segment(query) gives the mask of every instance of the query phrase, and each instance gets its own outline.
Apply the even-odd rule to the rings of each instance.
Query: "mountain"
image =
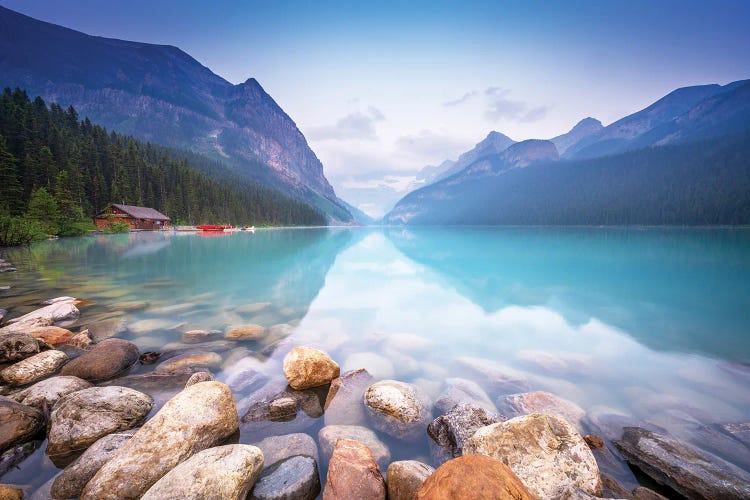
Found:
[[[621,119],[567,148],[563,156],[567,158],[591,158],[615,154],[644,147],[718,136],[743,130],[750,119],[749,101],[747,97],[750,80],[744,80],[722,86],[714,84],[688,87],[677,89],[644,109]]]
[[[457,161],[448,165],[446,169],[433,177],[432,182],[436,182],[440,180],[445,179],[459,172],[480,158],[491,155],[501,153],[516,142],[504,134],[495,131],[491,131],[486,138],[476,144],[474,148],[460,155]],[[440,165],[445,166],[446,162]]]
[[[600,121],[590,117],[588,117],[578,122],[568,133],[560,135],[550,140],[556,147],[560,155],[564,155],[568,148],[593,135],[601,131],[604,127]]]
[[[602,158],[554,161],[542,159],[519,168],[525,161],[512,168],[506,159],[496,158],[481,160],[455,176],[409,194],[383,220],[390,224],[512,225],[750,225],[750,123],[746,132],[707,140],[647,148]]]
[[[33,19],[0,6],[0,86],[19,87],[50,102],[56,102],[65,107],[72,105],[84,116],[113,130],[145,140],[173,147],[190,149],[226,163],[242,176],[279,189],[326,212],[331,220],[348,222],[353,218],[337,197],[323,173],[323,166],[294,122],[252,77],[240,85],[231,84],[176,47],[119,40],[87,35],[70,29]]]

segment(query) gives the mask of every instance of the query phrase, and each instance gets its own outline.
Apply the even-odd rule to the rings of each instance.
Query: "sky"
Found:
[[[0,5],[43,20],[95,35],[177,46],[230,82],[239,83],[254,76],[297,124],[324,165],[325,173],[341,198],[378,217],[414,185],[415,174],[423,167],[454,159],[495,129],[516,140],[556,137],[589,115],[607,124],[643,108],[677,87],[729,82],[750,77],[750,1],[573,1],[569,2],[485,1],[290,1],[90,0],[0,0]]]

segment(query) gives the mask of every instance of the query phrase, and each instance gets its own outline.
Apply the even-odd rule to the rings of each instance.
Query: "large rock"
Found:
[[[196,352],[188,352],[175,356],[164,361],[155,368],[154,372],[167,374],[172,373],[177,373],[187,368],[203,367],[204,368],[216,368],[221,365],[222,359],[220,355],[214,352],[194,351]]]
[[[265,327],[254,324],[250,324],[240,327],[234,328],[226,332],[224,338],[231,340],[259,340],[265,337],[267,332]]]
[[[325,402],[325,425],[364,425],[367,421],[363,399],[364,393],[374,381],[373,377],[364,369],[357,369],[334,379],[331,383]]]
[[[0,500],[20,500],[23,498],[24,494],[23,490],[14,487],[9,485],[0,484]]]
[[[750,498],[750,474],[716,456],[670,437],[658,434],[639,427],[626,427],[622,439],[614,442],[631,465],[635,466],[660,484],[666,485],[688,498],[714,498],[731,499]]]
[[[431,417],[431,413],[426,398],[415,385],[392,380],[385,380],[371,385],[364,394],[364,401],[369,415],[376,429],[399,439],[413,441],[423,436]]]
[[[12,399],[20,403],[42,410],[46,407],[50,410],[59,399],[68,394],[91,387],[90,383],[77,377],[69,376],[56,376],[36,383],[30,387],[12,395]]]
[[[193,385],[197,383],[209,381],[214,381],[215,377],[210,373],[206,371],[199,371],[192,374],[185,384],[185,388],[186,387]]]
[[[110,461],[106,463],[87,485],[82,494],[82,499],[136,498],[142,495],[167,472],[196,453],[220,443],[238,429],[238,416],[232,393],[228,386],[219,382],[202,382],[186,388],[165,404],[160,411],[144,424]]]
[[[322,457],[325,462],[330,460],[334,448],[338,440],[345,439],[357,441],[368,447],[371,451],[375,459],[380,466],[381,470],[385,470],[390,461],[391,455],[388,446],[381,441],[373,431],[365,427],[348,425],[335,425],[333,426],[326,426],[321,429],[318,434],[318,440]]]
[[[585,411],[579,406],[571,401],[559,397],[548,392],[538,391],[508,395],[498,398],[497,405],[499,411],[508,417],[512,417],[534,413],[541,413],[555,415],[561,417],[577,427],[579,432],[583,431],[583,420],[586,415]]]
[[[143,496],[143,500],[181,499],[188,500],[197,500],[207,498],[214,498],[244,500],[260,475],[263,468],[263,453],[256,447],[243,444],[233,444],[203,450],[178,465],[155,483]]]
[[[318,448],[313,438],[307,434],[300,433],[291,434],[267,437],[254,445],[261,449],[263,453],[265,466],[269,467],[283,460],[296,456],[307,456],[312,458],[317,462],[319,461]]]
[[[17,318],[11,319],[9,323],[26,324],[30,324],[39,319],[50,321],[52,323],[56,323],[77,318],[81,314],[74,304],[75,299],[67,301],[56,302]]]
[[[89,481],[108,460],[112,458],[125,442],[131,438],[135,431],[109,434],[99,439],[93,444],[79,457],[62,471],[54,480],[51,486],[51,493],[53,498],[66,499],[79,497],[84,487]]]
[[[64,353],[57,350],[49,350],[34,355],[5,368],[0,373],[0,381],[10,386],[17,386],[30,384],[47,377],[53,374],[68,361],[68,356]]]
[[[446,380],[446,388],[434,403],[433,407],[436,414],[441,415],[449,412],[452,408],[461,403],[467,403],[482,408],[491,413],[499,413],[495,405],[494,405],[487,394],[477,383],[467,379],[459,378],[450,378]]]
[[[63,344],[71,340],[75,334],[71,331],[67,329],[55,326],[43,326],[29,329],[25,332],[33,337],[53,346]]]
[[[4,451],[17,443],[21,443],[29,440],[33,437],[43,428],[45,421],[43,414],[38,410],[0,396],[0,452]]]
[[[62,375],[70,375],[94,382],[98,382],[112,378],[124,372],[138,361],[139,351],[136,345],[125,340],[112,338],[101,341],[90,350],[66,365],[61,372]]]
[[[110,386],[108,387],[93,387],[76,391],[60,399],[51,413],[46,454],[51,456],[66,455],[85,449],[102,437],[114,432],[128,430],[140,424],[150,411],[153,403],[150,396],[126,387]]]
[[[350,499],[355,498],[359,500],[386,500],[386,487],[381,473],[370,449],[365,445],[357,441],[346,439],[339,439],[336,444],[329,464],[327,477],[322,500]]]
[[[45,345],[28,334],[22,333],[9,333],[0,335],[0,363],[7,363],[25,359],[34,355],[40,352]]]
[[[413,498],[420,500],[424,499],[437,500],[448,500],[468,498],[480,500],[508,499],[519,500],[536,500],[533,496],[511,469],[497,459],[481,455],[467,455],[449,461],[439,467],[422,485]]]
[[[571,488],[578,488],[591,495],[598,496],[602,494],[602,485],[598,468],[594,457],[588,446],[572,424],[557,416],[540,414],[530,414],[481,428],[464,443],[463,454],[478,453],[498,459],[511,468],[531,493],[541,498],[557,498]]]
[[[280,462],[264,471],[252,491],[251,500],[314,500],[320,492],[321,486],[316,460],[308,456],[294,456]]]
[[[392,462],[388,467],[386,477],[386,481],[389,500],[413,500],[418,490],[424,481],[434,472],[434,468],[421,462],[414,460]]]
[[[320,350],[308,347],[294,347],[285,357],[283,363],[283,372],[291,387],[295,389],[305,389],[329,384],[332,380],[340,375],[340,369],[338,364],[330,358],[327,354]]]
[[[485,409],[469,404],[461,403],[446,414],[440,416],[431,422],[427,429],[427,433],[431,439],[431,446],[434,463],[439,464],[462,455],[464,443],[480,428],[506,420],[496,414],[488,413]]]
[[[112,337],[126,330],[125,321],[122,317],[114,317],[96,321],[87,325],[88,332],[93,341],[99,342]]]

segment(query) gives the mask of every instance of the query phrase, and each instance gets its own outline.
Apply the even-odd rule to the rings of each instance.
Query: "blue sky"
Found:
[[[323,162],[327,175],[341,196],[375,215],[401,194],[421,167],[457,156],[495,129],[515,139],[548,138],[568,130],[579,120],[589,115],[608,123],[644,107],[675,88],[688,85],[729,82],[750,77],[750,1],[695,2],[691,1],[467,2],[380,2],[187,1],[0,0],[2,5],[40,19],[98,35],[156,43],[176,45],[234,84],[254,76],[293,118]]]

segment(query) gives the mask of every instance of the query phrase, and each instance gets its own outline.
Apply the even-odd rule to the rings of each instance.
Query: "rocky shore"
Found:
[[[385,343],[390,360],[370,353],[354,353],[338,361],[319,348],[298,344],[293,325],[244,325],[225,330],[185,330],[179,341],[142,353],[132,341],[117,337],[123,329],[95,323],[76,332],[68,329],[86,303],[72,297],[56,297],[24,315],[0,312],[0,479],[41,447],[60,472],[39,488],[23,484],[0,484],[0,499],[27,498],[160,498],[346,499],[482,498],[543,499],[623,498],[644,500],[668,497],[707,498],[750,498],[750,422],[718,423],[705,431],[707,445],[699,448],[654,425],[607,413],[588,413],[572,401],[544,390],[546,380],[529,380],[491,360],[459,359],[473,379],[441,376],[409,382],[397,378],[411,367],[405,352],[423,352],[431,347],[423,338],[406,335],[372,340]],[[430,451],[429,455],[394,460],[392,442]],[[162,326],[142,320],[127,327],[132,335]],[[632,470],[638,470],[660,493],[638,484]],[[270,348],[283,353],[283,361],[267,357]],[[267,303],[245,306],[262,310]]]

